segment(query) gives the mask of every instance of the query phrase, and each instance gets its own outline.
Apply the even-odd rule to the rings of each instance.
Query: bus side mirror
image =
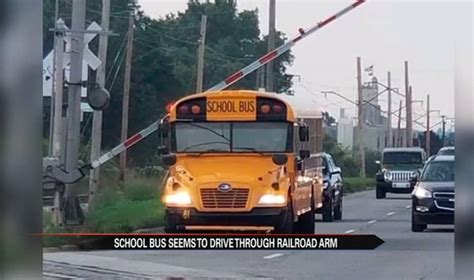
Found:
[[[158,127],[159,132],[163,138],[167,138],[169,134],[170,126],[169,128],[169,123],[166,121],[164,121],[160,123]]]
[[[300,126],[299,129],[299,140],[302,142],[307,142],[309,139],[309,128],[306,126]]]
[[[272,161],[277,165],[283,165],[287,163],[288,159],[287,155],[285,154],[274,154],[272,157]]]
[[[176,163],[177,159],[176,155],[172,154],[166,154],[168,155],[163,155],[162,160],[162,161],[165,165],[170,166],[174,165]]]

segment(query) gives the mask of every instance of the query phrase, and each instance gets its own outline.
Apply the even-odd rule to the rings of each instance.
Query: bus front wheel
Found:
[[[293,233],[295,224],[293,220],[293,214],[292,203],[290,198],[288,198],[288,203],[283,215],[281,221],[275,230],[275,233],[280,234],[289,234]]]
[[[314,208],[311,208],[311,210],[301,215],[297,223],[297,233],[302,234],[314,234],[315,232],[315,212]]]
[[[165,221],[164,232],[167,233],[177,233],[184,232],[184,231],[179,229],[178,224],[178,220],[175,215],[174,215],[167,213],[165,215]]]

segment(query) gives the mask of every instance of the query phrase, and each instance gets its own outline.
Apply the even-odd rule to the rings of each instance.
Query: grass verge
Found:
[[[44,211],[43,216],[43,227],[45,233],[74,233],[85,232],[108,233],[127,233],[142,228],[156,227],[164,225],[164,208],[160,199],[158,185],[160,178],[133,178],[127,182],[123,187],[117,187],[116,183],[111,186],[105,186],[100,189],[97,195],[94,205],[90,207],[85,216],[84,226],[79,230],[66,230],[55,227],[51,221],[51,212]],[[67,244],[79,244],[83,239],[79,237],[48,237],[43,237],[43,247],[56,247]]]
[[[345,177],[347,178],[343,178],[344,190],[345,193],[352,193],[360,191],[369,190],[374,188],[375,186],[375,180],[372,178],[351,177],[350,177]]]

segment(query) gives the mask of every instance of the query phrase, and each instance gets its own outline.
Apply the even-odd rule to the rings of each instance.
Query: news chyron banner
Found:
[[[315,234],[311,235],[258,235],[230,234],[220,235],[208,234],[204,235],[182,234],[138,234],[134,235],[128,234],[107,235],[109,234],[95,237],[83,243],[83,247],[90,250],[99,249],[130,250],[187,250],[191,249],[206,250],[282,250],[292,249],[311,250],[373,250],[385,242],[375,235],[319,235]]]

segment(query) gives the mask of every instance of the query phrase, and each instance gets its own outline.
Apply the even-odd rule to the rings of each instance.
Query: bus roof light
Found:
[[[189,113],[189,107],[185,105],[183,105],[179,107],[179,114],[185,115]]]
[[[174,104],[175,103],[171,102],[167,104],[166,106],[166,110],[169,114],[170,113],[174,105]]]
[[[261,106],[261,112],[265,114],[270,112],[270,106],[266,104],[265,104]]]
[[[283,109],[282,108],[280,105],[273,105],[273,106],[272,108],[274,113],[281,113]]]
[[[199,114],[201,111],[201,107],[198,105],[193,105],[191,108],[192,113],[195,114]]]

